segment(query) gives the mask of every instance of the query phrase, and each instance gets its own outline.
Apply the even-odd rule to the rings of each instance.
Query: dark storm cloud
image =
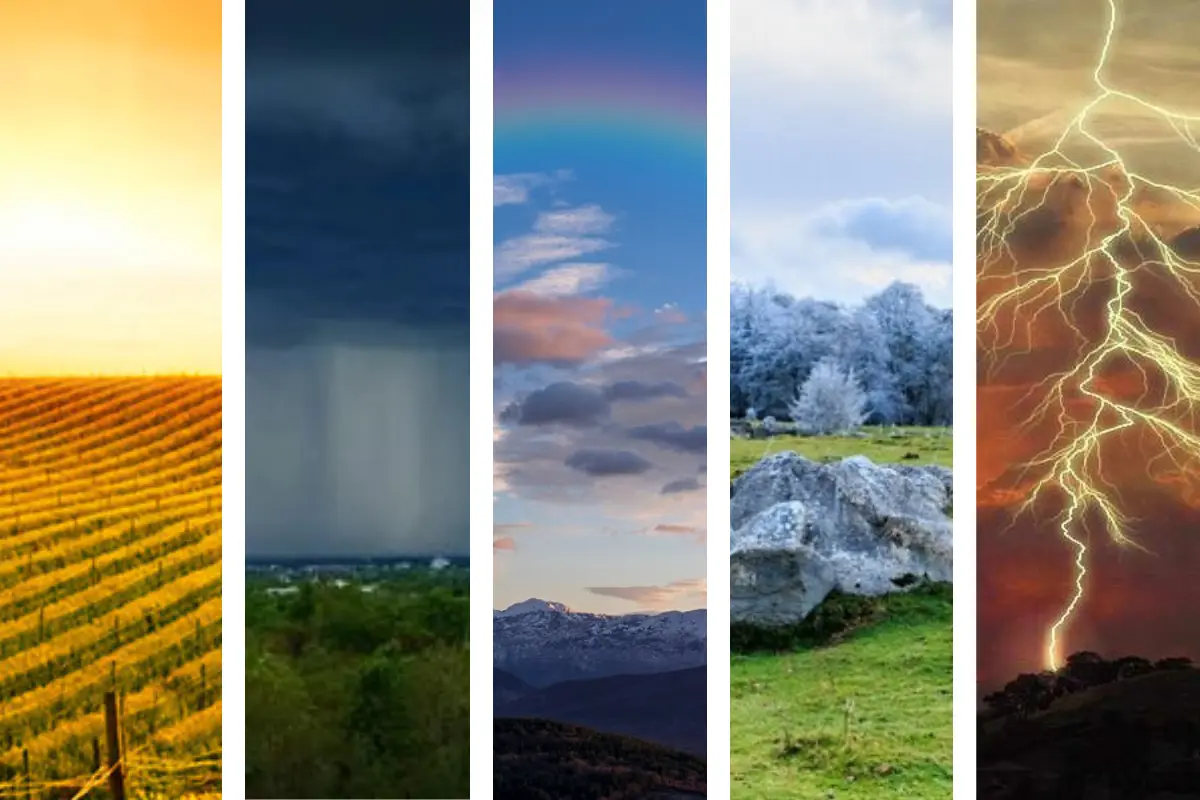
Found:
[[[628,435],[634,439],[653,442],[661,446],[688,453],[701,454],[706,453],[707,443],[707,426],[703,425],[686,428],[675,421],[634,427],[628,431]]]
[[[502,411],[500,417],[502,422],[524,425],[545,425],[558,424],[579,427],[593,426],[609,415],[609,403],[599,391],[583,385],[565,381],[555,383],[531,393],[524,398],[513,402]]]
[[[603,449],[584,449],[571,454],[564,462],[566,466],[595,477],[605,477],[642,474],[654,466],[643,457],[631,451]]]
[[[307,341],[314,327],[327,320],[367,320],[430,328],[463,327],[469,324],[468,203],[469,8],[466,2],[402,4],[356,0],[338,4],[255,0],[247,7],[246,272],[247,339],[253,345],[290,346]]]
[[[245,10],[247,54],[302,53],[316,58],[334,56],[415,54],[428,55],[462,55],[469,49],[468,29],[469,3],[465,0],[446,0],[434,3],[398,3],[387,0],[352,0],[331,4],[325,0],[250,0]]]
[[[670,494],[682,493],[699,490],[701,487],[698,481],[694,478],[689,477],[671,481],[663,486],[660,493],[665,495]]]
[[[651,383],[634,380],[627,380],[614,383],[604,389],[605,396],[612,401],[642,401],[668,397],[681,398],[688,396],[686,390],[678,384],[673,382],[665,382]]]
[[[461,145],[469,131],[469,98],[460,75],[439,59],[425,61],[335,64],[281,61],[258,63],[247,76],[248,123],[255,128],[302,132],[315,137],[343,138],[380,149],[382,154],[400,157],[441,156],[448,146]]]
[[[467,552],[468,511],[463,487],[468,464],[469,300],[469,7],[465,0],[422,4],[359,0],[340,2],[251,0],[246,11],[246,278],[247,550],[253,555]]]

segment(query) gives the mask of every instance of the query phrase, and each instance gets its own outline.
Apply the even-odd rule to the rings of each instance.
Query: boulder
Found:
[[[952,580],[952,524],[947,512],[952,504],[952,472],[937,466],[881,466],[860,455],[830,464],[814,463],[790,451],[767,457],[731,483],[731,622],[771,627],[800,623],[834,588],[849,594],[878,595],[898,590],[915,576],[943,582]]]

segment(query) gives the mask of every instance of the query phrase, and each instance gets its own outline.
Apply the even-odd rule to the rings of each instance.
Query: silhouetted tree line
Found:
[[[469,793],[469,605],[468,578],[414,573],[376,583],[372,590],[306,583],[292,595],[272,596],[261,586],[249,588],[247,603],[246,733],[247,795],[256,798],[419,797],[466,797]]]
[[[1174,657],[1153,661],[1135,656],[1128,656],[1108,661],[1095,652],[1081,651],[1069,656],[1063,666],[1057,670],[1022,674],[999,690],[983,697],[990,713],[983,716],[1026,718],[1033,713],[1048,709],[1057,699],[1071,694],[1118,681],[1131,679],[1162,670],[1184,670],[1196,668],[1190,658]]]

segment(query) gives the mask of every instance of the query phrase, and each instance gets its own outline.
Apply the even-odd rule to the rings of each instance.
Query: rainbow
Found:
[[[543,146],[566,140],[585,145],[664,150],[683,156],[705,156],[707,124],[705,75],[686,75],[656,67],[581,65],[567,62],[537,69],[495,70],[493,88],[494,138],[495,148]]]

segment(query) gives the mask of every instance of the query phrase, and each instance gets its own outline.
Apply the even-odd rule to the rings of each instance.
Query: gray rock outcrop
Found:
[[[913,578],[952,581],[952,524],[947,512],[952,504],[952,472],[938,466],[881,466],[860,455],[830,464],[818,464],[789,451],[768,457],[734,481],[731,487],[731,621],[769,627],[799,623],[835,588],[848,594],[877,595],[895,591]]]

